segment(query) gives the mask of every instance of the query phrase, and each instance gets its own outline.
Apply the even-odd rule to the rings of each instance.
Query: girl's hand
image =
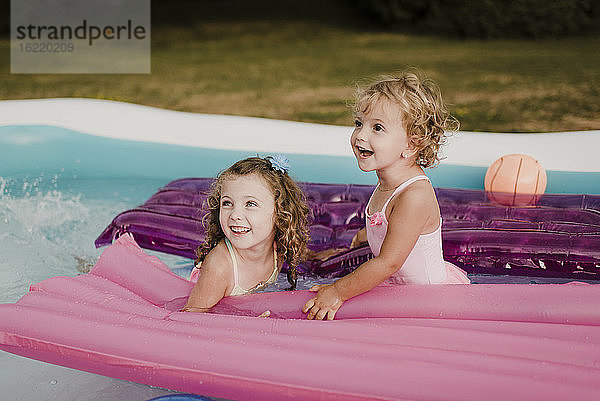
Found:
[[[186,306],[179,311],[181,312],[188,312],[205,313],[209,311],[211,309],[209,308],[202,308],[187,306]]]
[[[307,313],[307,319],[314,320],[312,319],[323,320],[326,316],[328,320],[333,320],[337,312],[344,302],[341,297],[334,284],[328,284],[326,285],[315,285],[309,290],[318,294],[315,297],[308,300],[302,308],[302,312]]]

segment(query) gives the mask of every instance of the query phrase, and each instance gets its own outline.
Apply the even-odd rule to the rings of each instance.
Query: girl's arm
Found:
[[[206,312],[220,301],[228,292],[229,283],[231,280],[231,267],[227,258],[223,257],[229,255],[221,255],[222,250],[219,244],[207,255],[202,264],[198,280],[192,290],[185,306],[181,311],[192,312]]]
[[[318,292],[315,297],[306,302],[302,310],[308,313],[307,319],[333,319],[337,311],[345,301],[355,296],[366,292],[380,284],[401,268],[414,246],[430,217],[431,209],[422,191],[415,191],[411,189],[406,190],[403,194],[390,202],[391,210],[388,219],[388,230],[379,256],[368,261],[352,272],[330,285],[316,286],[310,289]]]

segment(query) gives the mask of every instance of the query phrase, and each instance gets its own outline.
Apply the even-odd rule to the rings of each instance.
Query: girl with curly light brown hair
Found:
[[[357,92],[354,108],[355,128],[349,140],[360,169],[366,172],[376,171],[378,183],[366,207],[366,227],[358,232],[352,242],[353,247],[367,241],[375,257],[360,266],[356,270],[332,284],[314,286],[311,290],[317,292],[316,296],[307,301],[303,308],[309,319],[333,319],[337,311],[344,301],[382,284],[414,284],[469,283],[469,279],[461,269],[443,260],[441,237],[441,218],[439,206],[432,185],[422,169],[439,163],[439,148],[445,141],[448,132],[458,128],[458,122],[447,111],[438,88],[431,80],[421,78],[413,73],[405,73],[397,77],[382,77],[367,88]]]
[[[208,211],[204,218],[206,233],[205,241],[197,250],[198,266],[194,268],[191,279],[196,282],[183,311],[206,312],[225,296],[242,295],[259,290],[274,282],[284,261],[288,264],[288,279],[293,289],[296,285],[296,268],[304,257],[309,236],[308,221],[309,210],[302,192],[288,174],[288,161],[282,155],[271,157],[251,157],[237,162],[219,175],[214,182],[207,200]]]

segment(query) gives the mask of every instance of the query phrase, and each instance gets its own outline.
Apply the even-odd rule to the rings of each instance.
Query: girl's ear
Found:
[[[405,158],[410,158],[414,156],[417,152],[415,144],[413,139],[410,139],[409,142],[406,147],[404,151],[403,149],[402,156]]]
[[[415,137],[411,136],[412,137],[409,137],[408,145],[407,146],[408,150],[412,152],[416,152],[416,150],[415,150],[417,147]]]

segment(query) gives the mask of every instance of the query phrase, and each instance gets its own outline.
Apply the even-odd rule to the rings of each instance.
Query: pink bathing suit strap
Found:
[[[382,207],[381,211],[385,216],[385,213],[387,206],[392,199],[396,195],[402,191],[407,187],[414,182],[421,180],[426,180],[430,181],[428,177],[424,175],[418,175],[407,180],[398,186]]]

